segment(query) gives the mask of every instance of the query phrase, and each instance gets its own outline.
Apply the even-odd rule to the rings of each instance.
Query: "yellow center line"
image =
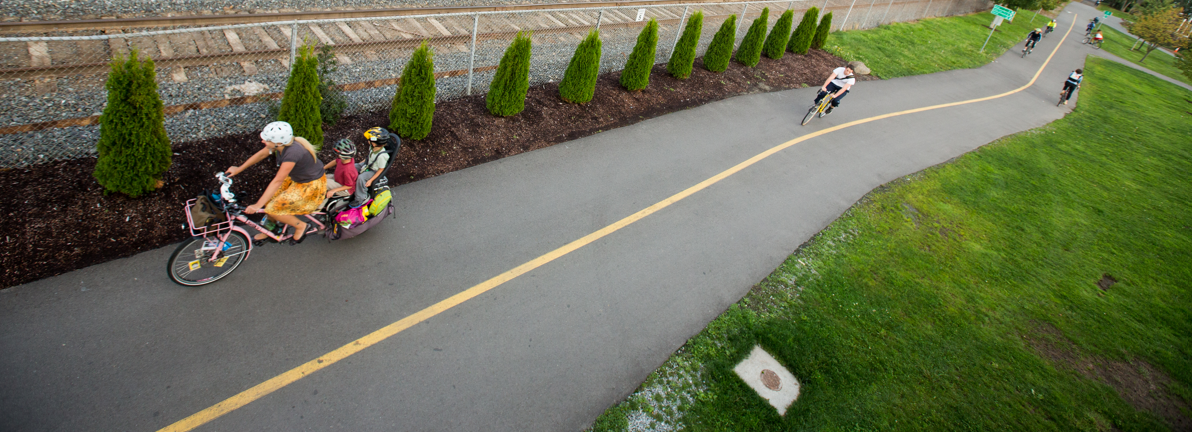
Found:
[[[1033,85],[1074,27],[1076,16],[1068,31],[1029,82],[1021,87],[998,95],[896,112],[853,121],[808,134],[786,142],[759,154],[691,187],[605,227],[428,307],[270,379],[190,416],[159,430],[159,432],[180,432],[189,431],[243,406],[376,344],[436,315],[452,308],[520,276],[627,226],[675,203],[720,181],[778,152],[804,141],[846,128],[892,117],[995,99],[1019,92]]]

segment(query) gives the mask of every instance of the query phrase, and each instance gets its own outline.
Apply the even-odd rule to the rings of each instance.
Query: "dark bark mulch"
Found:
[[[188,236],[182,204],[216,185],[212,175],[242,162],[262,146],[256,132],[174,144],[175,154],[161,190],[133,200],[121,195],[105,195],[92,176],[95,158],[70,160],[0,171],[0,186],[10,190],[0,196],[0,214],[5,216],[0,228],[0,287],[10,287],[174,243]],[[704,70],[699,60],[691,77],[683,82],[670,77],[662,64],[654,68],[650,85],[645,91],[627,92],[618,85],[619,72],[601,75],[594,100],[584,105],[562,103],[555,83],[531,87],[523,113],[507,118],[494,117],[486,111],[483,94],[454,100],[437,105],[433,131],[424,141],[407,140],[389,173],[391,184],[409,183],[535,149],[542,148],[732,96],[821,84],[831,69],[843,65],[843,60],[815,49],[806,56],[788,54],[778,61],[763,58],[756,68],[747,68],[734,62],[725,73],[715,74]],[[348,117],[325,129],[326,144],[349,136],[364,153],[362,132],[370,127],[388,124],[387,110]],[[248,191],[247,199],[255,200],[275,173],[268,160],[238,176],[236,191]],[[324,162],[333,159],[329,149],[319,155]]]

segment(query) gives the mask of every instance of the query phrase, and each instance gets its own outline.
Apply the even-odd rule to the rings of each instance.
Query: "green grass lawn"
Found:
[[[1123,430],[1167,430],[1163,419],[1122,399],[1109,381],[1158,386],[1150,394],[1192,415],[1192,248],[1192,109],[1192,93],[1125,66],[1089,57],[1078,106],[1072,114],[1045,127],[1005,138],[945,164],[896,181],[872,192],[795,253],[744,298],[692,339],[627,399],[598,418],[594,430],[626,430],[629,422],[663,422],[681,430],[765,431],[790,430]],[[801,379],[801,396],[782,418],[730,371],[755,343],[763,346]],[[1097,284],[1109,276],[1118,281],[1104,291]]]
[[[1176,60],[1174,56],[1163,52],[1159,48],[1152,52],[1146,58],[1145,62],[1139,62],[1145,52],[1143,47],[1136,51],[1130,51],[1137,38],[1117,31],[1107,26],[1102,26],[1104,40],[1102,45],[1103,49],[1122,58],[1174,79],[1187,83],[1192,84],[1192,80],[1184,74],[1175,64]]]
[[[987,12],[955,17],[925,19],[912,23],[895,23],[872,29],[837,32],[831,34],[826,44],[827,50],[849,61],[858,60],[864,62],[871,69],[873,74],[882,78],[891,78],[932,73],[947,70],[980,67],[999,57],[1008,49],[1024,39],[1032,29],[1046,25],[1047,17],[1041,15],[1034,24],[1030,24],[1031,11],[1019,11],[1013,23],[1005,22],[994,33],[984,51],[979,51],[990,32],[988,27],[994,16]],[[1056,29],[1059,33],[1067,29]]]

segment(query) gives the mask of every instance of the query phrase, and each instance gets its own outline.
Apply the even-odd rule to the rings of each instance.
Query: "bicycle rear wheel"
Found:
[[[172,281],[183,286],[200,286],[215,282],[225,277],[237,268],[243,261],[248,249],[248,240],[243,234],[233,231],[226,241],[221,245],[209,245],[222,249],[221,258],[214,261],[209,260],[215,250],[203,247],[208,243],[206,238],[197,236],[179,245],[171,255],[167,264],[167,271]]]

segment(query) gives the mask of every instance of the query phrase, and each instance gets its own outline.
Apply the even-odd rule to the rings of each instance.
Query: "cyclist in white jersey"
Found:
[[[855,84],[854,69],[854,62],[850,62],[848,65],[834,69],[832,73],[825,81],[815,99],[815,104],[819,103],[825,95],[831,94],[832,100],[831,105],[825,110],[824,114],[830,114],[834,108],[839,106],[841,99],[849,92],[851,87]]]

